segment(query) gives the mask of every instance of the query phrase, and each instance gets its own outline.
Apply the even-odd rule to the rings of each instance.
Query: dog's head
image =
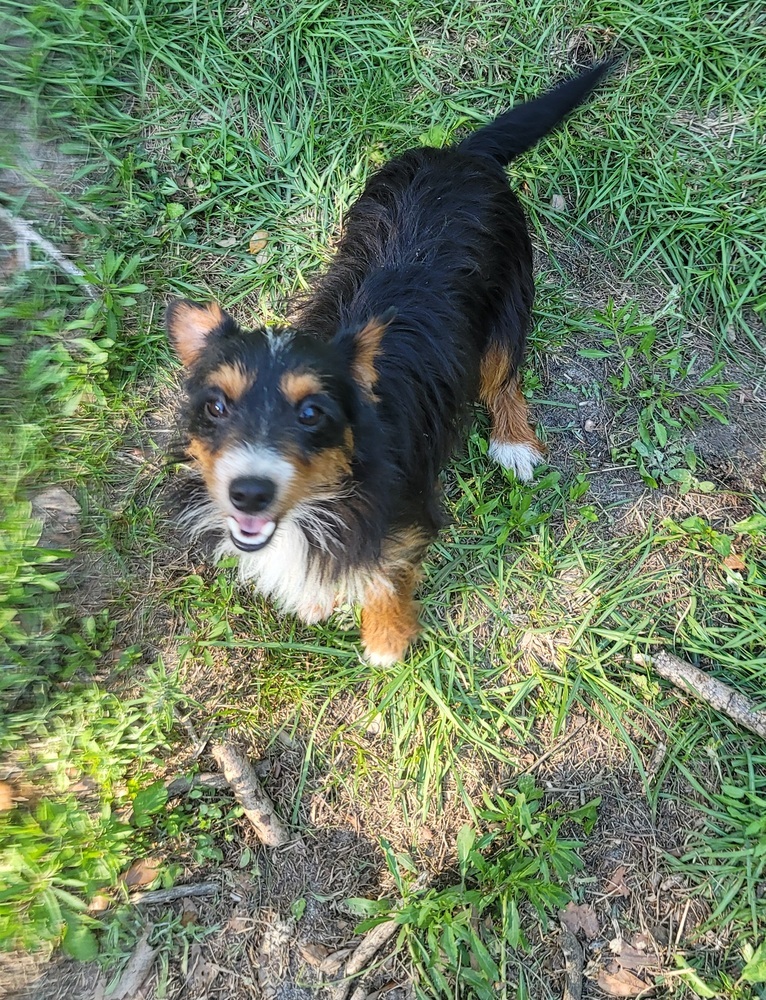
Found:
[[[243,330],[215,303],[204,305],[177,299],[167,308],[166,323],[171,342],[187,371],[185,419],[188,449],[200,468],[218,521],[241,551],[254,552],[268,545],[282,519],[305,516],[316,501],[330,501],[349,488],[355,449],[355,432],[359,409],[373,400],[377,375],[375,364],[387,319],[373,319],[357,330],[342,331],[329,343],[293,328]]]

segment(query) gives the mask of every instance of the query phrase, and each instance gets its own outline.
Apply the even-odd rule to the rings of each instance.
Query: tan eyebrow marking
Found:
[[[291,404],[296,405],[307,396],[322,392],[323,387],[320,379],[312,372],[297,372],[293,371],[284,373],[280,380],[280,391]]]
[[[256,374],[251,370],[247,370],[238,364],[225,364],[211,373],[207,380],[208,384],[222,390],[230,400],[236,401],[242,397],[255,382]]]

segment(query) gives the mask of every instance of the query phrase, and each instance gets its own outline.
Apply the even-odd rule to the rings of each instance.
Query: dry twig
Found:
[[[632,659],[639,665],[652,667],[658,675],[724,714],[737,723],[766,739],[766,712],[757,709],[754,702],[728,685],[698,668],[663,650],[652,656],[636,653]]]
[[[252,765],[246,756],[229,741],[214,745],[212,749],[213,756],[226,777],[228,783],[262,843],[271,847],[280,847],[295,839],[277,815],[273,804],[263,789]]]
[[[91,298],[96,299],[97,291],[93,285],[85,279],[84,272],[78,267],[70,262],[51,242],[41,235],[27,222],[15,216],[4,208],[0,207],[0,220],[13,230],[20,240],[17,248],[20,267],[25,270],[31,268],[31,259],[29,253],[30,244],[36,245],[57,265],[59,269],[71,276],[77,278]]]
[[[139,995],[139,991],[150,974],[157,951],[147,943],[154,925],[148,924],[142,933],[112,995],[112,1000],[134,1000]]]
[[[582,947],[573,933],[567,927],[563,920],[560,925],[561,931],[561,946],[565,961],[565,979],[562,1000],[581,1000],[584,956]]]
[[[201,773],[191,776],[180,776],[171,780],[166,786],[169,798],[184,796],[195,788],[221,789],[228,787],[228,781],[224,775],[211,773]]]
[[[183,898],[208,896],[217,894],[221,888],[215,883],[199,883],[195,884],[181,885],[166,889],[132,893],[129,898],[130,903],[137,905],[163,904],[176,901]]]
[[[389,920],[374,927],[365,935],[346,963],[343,980],[336,985],[333,991],[333,1000],[345,1000],[353,983],[353,978],[366,969],[370,961],[378,951],[382,949],[385,945],[396,932],[399,926],[395,921]]]

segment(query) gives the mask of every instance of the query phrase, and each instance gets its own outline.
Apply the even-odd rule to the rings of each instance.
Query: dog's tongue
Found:
[[[269,517],[240,514],[236,517],[237,525],[243,533],[247,534],[258,535],[271,523],[273,519]]]

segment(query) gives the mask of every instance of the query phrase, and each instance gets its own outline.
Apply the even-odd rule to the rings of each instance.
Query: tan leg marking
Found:
[[[489,347],[482,359],[481,370],[480,398],[490,412],[492,423],[489,453],[492,458],[505,468],[513,470],[519,479],[527,481],[532,478],[534,466],[543,460],[546,449],[530,426],[527,403],[519,387],[517,375],[512,371],[509,356],[495,345]]]
[[[410,581],[399,579],[390,591],[382,587],[371,588],[367,595],[363,606],[361,635],[366,659],[372,664],[378,666],[389,666],[403,659],[409,646],[419,633],[418,608],[413,596],[415,579],[413,573]]]
[[[420,580],[422,559],[430,540],[417,526],[401,530],[385,541],[383,548],[383,580],[371,584],[365,596],[362,611],[362,640],[367,660],[376,666],[387,666],[402,660],[409,646],[419,635],[418,606],[414,599],[415,590]]]

